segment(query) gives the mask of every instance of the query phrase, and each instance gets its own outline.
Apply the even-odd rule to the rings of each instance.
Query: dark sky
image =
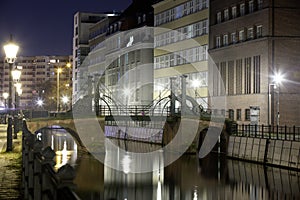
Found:
[[[11,33],[15,42],[17,42],[20,47],[18,55],[21,56],[49,55],[72,55],[73,17],[76,12],[94,12],[98,13],[112,11],[121,11],[127,8],[133,0],[0,0],[0,47],[1,45],[0,57],[4,56],[3,46],[9,39]]]

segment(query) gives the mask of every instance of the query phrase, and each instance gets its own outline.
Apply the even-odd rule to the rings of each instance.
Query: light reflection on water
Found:
[[[123,171],[119,171],[105,166],[90,154],[84,153],[79,153],[77,145],[70,134],[63,130],[48,130],[41,131],[42,134],[41,139],[44,143],[54,148],[56,153],[56,168],[68,163],[75,167],[76,173],[76,177],[74,181],[76,185],[76,192],[80,198],[90,200],[94,199],[105,200],[184,200],[194,200],[212,200],[219,199],[223,200],[242,199],[257,200],[280,199],[300,199],[300,172],[270,167],[265,167],[261,165],[232,160],[214,155],[209,155],[203,159],[199,160],[196,155],[185,155],[180,157],[177,161],[166,167],[156,167],[158,170],[146,173],[130,173],[132,165],[132,158],[125,155],[120,162],[123,166]],[[160,148],[160,146],[142,143],[112,140],[116,144],[124,149],[137,152],[153,151]],[[163,166],[164,158],[160,157],[153,165]],[[114,158],[111,160],[116,160],[119,158]]]

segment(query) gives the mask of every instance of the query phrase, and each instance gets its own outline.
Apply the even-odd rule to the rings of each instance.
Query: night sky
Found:
[[[11,33],[15,42],[17,42],[20,47],[18,55],[21,56],[56,55],[72,55],[73,17],[76,12],[95,12],[97,13],[113,11],[121,11],[127,8],[133,0],[0,0],[0,43],[1,47],[0,56],[4,56],[3,46],[9,39]]]

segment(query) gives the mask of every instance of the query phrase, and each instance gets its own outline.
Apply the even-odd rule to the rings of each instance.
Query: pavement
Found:
[[[22,199],[21,178],[22,167],[21,162],[22,161],[21,156],[21,132],[18,133],[18,139],[13,139],[13,151],[9,152],[6,152],[6,135],[7,124],[0,124],[0,200]]]

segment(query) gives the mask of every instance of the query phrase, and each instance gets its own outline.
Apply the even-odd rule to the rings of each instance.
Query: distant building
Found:
[[[182,0],[178,1],[168,0],[164,0],[153,5],[154,9],[155,42],[154,59],[154,79],[155,77],[154,99],[165,97],[169,95],[170,85],[170,78],[174,77],[175,90],[178,90],[177,95],[181,95],[181,76],[186,74],[186,94],[194,99],[205,108],[207,108],[208,94],[207,86],[208,84],[208,52],[207,54],[208,46],[209,4],[209,0]]]
[[[60,94],[68,96],[71,100],[72,84],[72,67],[67,67],[67,63],[72,63],[72,56],[18,56],[14,68],[19,65],[21,68],[21,76],[19,81],[22,85],[22,94],[20,97],[20,105],[22,109],[33,109],[37,108],[36,101],[39,98],[49,102],[53,101],[54,105],[52,110],[56,110],[56,97],[57,75],[57,68],[63,68],[59,78],[60,88]],[[8,92],[9,67],[7,63],[5,63],[3,59],[0,63],[1,78],[0,81],[0,91],[1,95],[0,98],[2,102],[6,102],[5,101],[2,95],[3,93]],[[13,87],[13,102],[15,102],[14,98],[15,90]],[[52,108],[48,106],[50,105],[45,105],[45,107]],[[53,94],[52,97],[46,95]]]
[[[88,13],[78,12],[74,15],[73,36],[73,99],[73,103],[77,101],[80,97],[80,94],[78,92],[80,89],[80,80],[84,75],[84,73],[87,69],[82,65],[86,57],[93,48],[104,39],[103,36],[105,36],[108,28],[109,19],[119,15],[116,13],[109,14],[101,13]]]
[[[300,81],[299,68],[300,58],[299,54],[300,50],[300,11],[299,2],[292,0],[276,0],[272,1],[262,0],[247,0],[243,1],[237,0],[210,0],[210,23],[209,52],[218,70],[213,72],[211,67],[209,79],[213,80],[212,88],[214,99],[225,95],[227,99],[227,116],[232,119],[242,123],[276,124],[283,125],[299,125],[300,107],[300,93],[299,85]],[[279,73],[283,75],[284,79],[281,84],[277,85],[273,80],[274,76]],[[224,84],[225,91],[220,90],[221,82]],[[217,71],[220,72],[221,80],[217,76]],[[225,112],[225,110],[220,110],[216,109],[215,112]],[[252,110],[258,111],[252,116]]]

